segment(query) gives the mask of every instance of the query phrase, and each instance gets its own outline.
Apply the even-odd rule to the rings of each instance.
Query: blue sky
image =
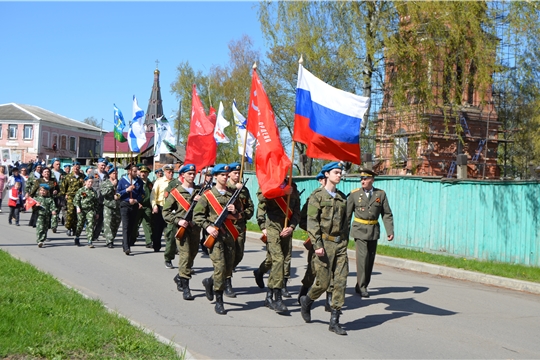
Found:
[[[228,61],[228,43],[246,34],[254,40],[255,48],[264,53],[264,43],[257,16],[256,3],[252,2],[0,2],[2,50],[0,57],[0,104],[13,102],[38,106],[79,121],[91,116],[99,120],[104,119],[103,128],[109,132],[113,127],[113,102],[119,107],[127,120],[132,118],[132,96],[136,94],[140,108],[146,111],[153,82],[153,72],[158,58],[164,113],[168,117],[178,109],[178,100],[169,90],[177,75],[176,67],[183,61],[188,61],[194,69],[206,72],[214,65],[225,65]]]

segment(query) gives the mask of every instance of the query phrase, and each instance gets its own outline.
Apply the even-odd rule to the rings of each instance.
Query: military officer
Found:
[[[183,300],[193,300],[189,285],[193,263],[198,251],[200,232],[201,228],[192,221],[188,222],[185,218],[188,211],[191,206],[193,201],[199,201],[200,197],[198,194],[199,187],[194,184],[196,169],[195,165],[191,164],[186,164],[179,169],[179,173],[183,180],[181,184],[171,190],[165,200],[162,213],[164,218],[167,223],[172,224],[172,229],[175,235],[180,227],[186,228],[181,239],[175,238],[176,246],[179,250],[178,274],[175,278],[178,290],[183,292]]]
[[[257,221],[260,228],[267,239],[267,258],[262,262],[260,268],[254,272],[255,277],[262,280],[262,274],[268,270],[268,264],[271,260],[270,273],[267,286],[268,288],[265,301],[265,305],[277,312],[282,313],[288,310],[282,299],[283,293],[283,289],[286,289],[287,283],[290,276],[290,260],[292,252],[292,234],[300,220],[300,196],[295,184],[293,183],[289,189],[290,193],[289,207],[287,209],[287,196],[270,199],[265,198],[259,189],[257,195],[259,203],[257,211]],[[287,180],[284,180],[283,186],[287,186]],[[285,228],[285,219],[287,218],[287,225]],[[285,294],[290,297],[287,291]]]
[[[214,245],[209,251],[209,255],[213,263],[214,271],[212,276],[203,280],[207,298],[212,302],[215,292],[216,298],[215,310],[217,314],[224,315],[226,314],[223,303],[223,292],[225,288],[226,274],[232,272],[232,268],[235,256],[235,242],[239,234],[239,230],[231,221],[238,220],[241,215],[238,211],[241,207],[238,200],[233,204],[227,206],[229,214],[222,228],[217,229],[212,225],[217,219],[231,198],[233,194],[227,186],[227,180],[229,172],[229,167],[225,164],[218,164],[213,169],[213,174],[216,179],[216,185],[212,189],[205,192],[197,204],[194,210],[193,220],[199,226],[206,229],[207,233],[216,239]]]
[[[139,178],[143,184],[143,191],[141,205],[137,212],[137,220],[131,233],[130,246],[134,245],[137,239],[137,236],[140,225],[142,224],[147,249],[152,247],[153,225],[152,220],[151,197],[151,193],[153,190],[153,183],[148,179],[149,169],[145,165],[141,165],[138,170]]]
[[[66,213],[65,226],[67,230],[67,235],[69,236],[74,235],[76,229],[77,223],[77,215],[75,207],[73,203],[74,196],[77,192],[84,184],[84,176],[80,169],[80,163],[76,160],[72,165],[72,172],[67,175],[64,179],[62,183],[61,193],[65,198],[67,203],[66,206],[67,210]]]
[[[60,159],[56,158],[51,160],[52,167],[51,170],[52,173],[51,178],[55,179],[57,183],[60,191],[62,182],[66,175],[67,175],[65,171],[61,169]],[[60,213],[61,209],[65,207],[65,199],[60,192],[53,199],[57,208],[57,218],[60,218]],[[52,230],[55,232],[55,229]],[[64,222],[61,223],[64,224]]]
[[[150,194],[151,212],[154,226],[152,232],[152,237],[151,242],[153,245],[154,251],[160,251],[163,232],[167,225],[164,219],[162,212],[166,196],[166,190],[173,177],[174,166],[171,164],[163,166],[165,176],[157,179]],[[166,237],[166,247],[164,255],[165,265],[168,268],[173,268],[171,261],[175,256],[177,250],[175,240]]]
[[[98,197],[97,218],[95,222],[92,241],[96,241],[99,237],[103,229],[104,211],[103,197],[101,193],[101,185],[108,177],[108,172],[105,170],[107,162],[105,158],[99,158],[98,160],[97,167],[93,174],[93,178],[94,178],[92,186]]]
[[[75,245],[80,246],[80,236],[86,223],[86,232],[88,244],[87,244],[89,248],[94,248],[93,241],[93,234],[95,226],[95,221],[99,215],[97,213],[99,200],[98,195],[93,188],[94,178],[93,174],[91,174],[86,176],[83,187],[79,189],[74,197],[73,202],[77,212],[77,226],[75,236]]]
[[[114,241],[121,221],[119,197],[116,191],[118,182],[117,177],[118,175],[117,170],[113,165],[108,171],[108,179],[102,182],[100,190],[103,197],[103,217],[104,236],[106,240],[106,246],[111,249],[114,248]]]
[[[332,162],[325,165],[320,171],[327,177],[325,186],[315,190],[310,197],[307,212],[307,230],[313,246],[315,255],[312,259],[312,265],[316,274],[315,280],[305,296],[300,297],[301,309],[301,314],[305,322],[311,322],[311,309],[313,302],[328,290],[333,276],[333,283],[331,311],[329,330],[340,335],[348,334],[339,323],[339,318],[344,301],[347,277],[349,272],[348,267],[347,247],[348,243],[348,227],[346,213],[347,199],[345,194],[337,189],[337,185],[341,180],[343,165],[337,162]]]
[[[44,182],[39,185],[38,195],[34,199],[36,203],[33,208],[35,209],[37,216],[36,224],[37,242],[39,248],[43,247],[47,234],[50,225],[51,217],[56,215],[56,208],[52,199],[48,195],[49,189],[49,185]]]
[[[370,297],[367,288],[370,282],[373,267],[376,254],[377,244],[380,237],[380,226],[378,220],[380,215],[384,224],[387,235],[387,240],[392,241],[394,237],[393,220],[393,215],[389,205],[386,193],[382,190],[373,187],[375,176],[375,172],[365,169],[360,170],[361,188],[356,189],[351,192],[347,201],[347,215],[349,223],[352,221],[350,235],[355,239],[356,249],[357,283],[354,290],[362,297]]]
[[[235,244],[235,259],[233,265],[234,270],[242,260],[244,255],[244,251],[246,234],[246,223],[254,215],[254,207],[248,188],[244,187],[241,192],[239,198],[242,208],[239,210],[242,216],[242,217],[234,223],[239,228],[240,234]],[[242,185],[240,177],[241,163],[236,162],[229,164],[230,171],[227,185],[230,189],[233,192]],[[232,273],[227,274],[225,291],[224,292],[225,296],[235,298],[236,296],[232,287]]]
[[[201,171],[201,176],[204,176],[204,185],[208,188],[210,188],[216,184],[213,181],[213,177],[212,175],[213,169],[215,165],[210,165]],[[207,238],[208,234],[207,234],[205,229],[203,228],[202,230],[200,244],[201,250],[205,255],[209,255],[208,249],[204,246],[205,239]]]

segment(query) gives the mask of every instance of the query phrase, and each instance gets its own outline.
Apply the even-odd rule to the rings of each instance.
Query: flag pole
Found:
[[[245,135],[243,145],[243,152],[241,162],[240,177],[240,181],[243,181],[243,176],[244,166],[246,155],[247,140],[248,136],[247,123],[248,119],[246,117]]]

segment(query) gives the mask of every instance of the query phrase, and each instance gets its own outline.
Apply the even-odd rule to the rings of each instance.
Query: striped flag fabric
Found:
[[[143,147],[146,142],[146,138],[144,126],[144,112],[138,105],[135,95],[133,97],[133,118],[130,124],[128,135],[128,143],[130,148],[132,152],[136,153],[140,153]]]
[[[239,155],[244,155],[247,161],[252,164],[253,162],[253,150],[256,144],[256,140],[254,136],[246,130],[246,124],[247,120],[238,110],[236,106],[236,102],[234,100],[232,107],[233,114],[236,127],[236,136],[238,145],[238,149]],[[246,148],[244,152],[244,143],[246,135],[247,131],[247,137]]]
[[[216,143],[220,144],[221,143],[230,143],[230,139],[226,136],[224,131],[226,127],[230,126],[230,122],[225,119],[223,114],[224,110],[222,102],[220,101],[218,109],[217,116],[216,124],[214,130],[214,137],[216,141]]]

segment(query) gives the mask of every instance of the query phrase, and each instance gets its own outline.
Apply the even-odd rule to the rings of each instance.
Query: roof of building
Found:
[[[104,135],[103,146],[103,152],[107,152],[107,153],[115,151],[115,144],[114,131],[110,131]],[[154,143],[154,132],[145,132],[146,140],[145,144],[141,148],[143,154],[148,148],[153,147]],[[123,153],[128,153],[132,150],[130,150],[128,142],[120,142],[116,141],[116,152]],[[128,136],[126,132],[122,133],[126,139]]]
[[[36,121],[34,120],[45,121],[89,131],[101,132],[100,128],[63,116],[42,108],[36,106],[12,103],[8,103],[6,104],[0,104],[0,120],[7,120]]]

